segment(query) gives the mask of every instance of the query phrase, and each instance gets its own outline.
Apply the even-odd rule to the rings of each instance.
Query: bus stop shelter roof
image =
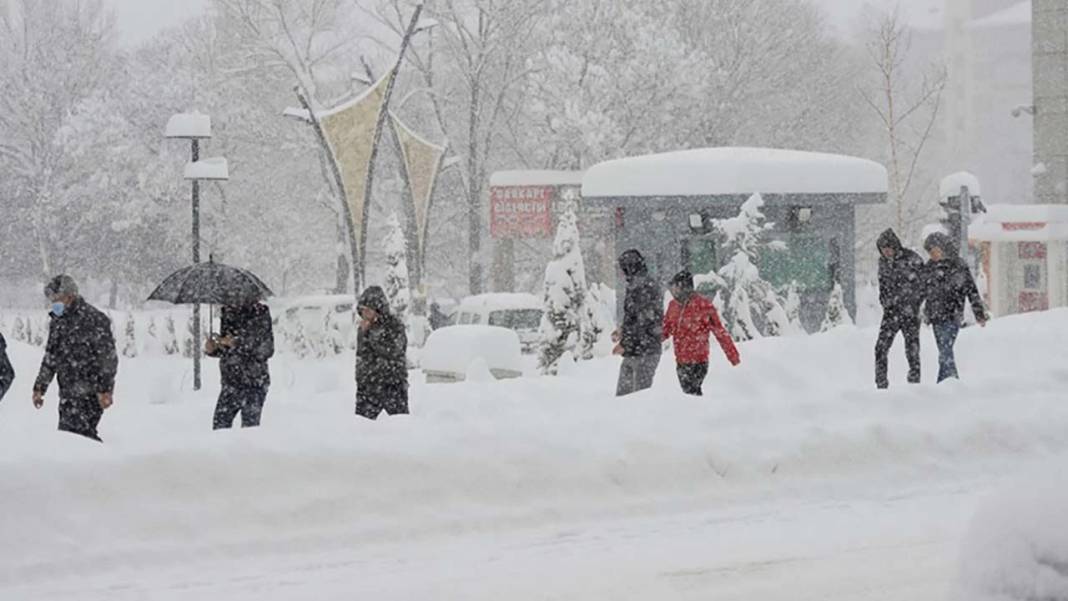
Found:
[[[681,151],[619,159],[598,164],[589,169],[583,179],[583,199],[659,199],[713,197],[730,197],[759,193],[766,196],[813,197],[833,197],[859,203],[884,203],[888,187],[887,169],[876,162],[851,156],[765,148],[725,147]]]

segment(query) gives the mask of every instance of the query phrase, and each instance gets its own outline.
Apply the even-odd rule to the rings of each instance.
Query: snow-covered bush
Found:
[[[122,356],[130,358],[136,357],[138,353],[136,329],[136,321],[132,312],[126,315],[123,328],[121,350]]]
[[[853,323],[845,303],[843,290],[841,284],[836,282],[830,294],[825,317],[821,326],[821,332],[826,332],[844,325],[852,325]]]
[[[560,218],[553,248],[553,259],[546,268],[544,287],[544,310],[540,327],[541,344],[539,352],[539,367],[542,374],[556,375],[558,362],[565,352],[571,352],[574,356],[576,347],[583,338],[583,332],[595,329],[586,310],[587,287],[575,211],[573,206],[567,209]]]
[[[801,300],[798,283],[795,280],[787,287],[784,295],[783,306],[790,328],[790,335],[799,335],[805,333],[805,329],[801,319]]]
[[[175,355],[179,353],[179,345],[173,316],[168,314],[166,318],[164,332],[162,341],[163,351],[165,355]]]

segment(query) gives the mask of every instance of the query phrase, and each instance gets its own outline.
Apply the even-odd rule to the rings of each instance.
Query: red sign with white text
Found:
[[[553,236],[553,215],[552,211],[555,188],[550,186],[510,186],[508,187],[493,187],[490,194],[491,232],[492,237],[497,239],[520,238],[548,238]]]

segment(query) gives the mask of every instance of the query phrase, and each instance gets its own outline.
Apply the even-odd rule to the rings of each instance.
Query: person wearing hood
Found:
[[[878,237],[877,246],[880,255],[878,264],[879,284],[879,297],[883,310],[883,315],[875,351],[875,376],[877,388],[888,389],[888,354],[898,333],[902,333],[909,368],[908,383],[919,383],[921,379],[920,340],[920,308],[924,293],[924,261],[917,253],[904,247],[893,229],[887,229]]]
[[[46,392],[54,379],[58,379],[60,400],[58,429],[101,442],[97,429],[105,410],[112,406],[118,363],[118,357],[110,319],[83,299],[74,278],[60,274],[46,285],[44,292],[52,304],[48,340],[38,376],[33,388],[33,404],[38,409],[43,407]]]
[[[614,353],[623,357],[617,388],[617,396],[622,396],[650,388],[661,356],[662,344],[663,296],[660,288],[650,275],[644,258],[638,250],[631,249],[624,252],[619,259],[619,266],[626,279],[626,288],[622,324],[612,337],[617,343]]]
[[[0,334],[0,399],[1,401],[10,388],[15,378],[15,372],[8,358],[6,350],[6,342],[2,334]]]
[[[383,289],[377,286],[371,286],[364,291],[359,300],[360,322],[357,343],[356,380],[357,388],[356,414],[374,421],[383,411],[390,415],[408,414],[407,337],[404,324],[390,312],[388,300]]]
[[[242,306],[224,306],[221,311],[219,335],[210,337],[205,346],[205,355],[220,359],[221,388],[213,418],[213,430],[232,428],[235,419],[240,413],[242,427],[259,427],[270,383],[268,362],[275,352],[272,320],[269,308],[261,302]]]
[[[714,304],[705,297],[695,291],[693,274],[684,269],[671,279],[670,290],[673,297],[663,321],[662,340],[673,339],[680,385],[686,394],[701,396],[703,381],[707,375],[710,350],[710,334],[714,336],[731,364],[735,366],[740,364],[739,352],[733,340],[722,323]]]
[[[977,322],[985,328],[988,318],[978,288],[967,264],[958,254],[956,245],[950,237],[942,233],[933,233],[925,240],[924,247],[931,257],[925,268],[925,311],[927,319],[933,328],[939,352],[939,383],[951,378],[959,379],[954,350],[955,342],[961,328],[966,300],[970,301]]]

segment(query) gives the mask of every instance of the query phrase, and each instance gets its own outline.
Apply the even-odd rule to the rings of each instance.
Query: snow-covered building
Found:
[[[990,310],[996,316],[1008,315],[1068,306],[1068,205],[996,205],[988,207],[988,212],[968,228],[971,246],[979,250],[982,278],[986,283],[984,293]]]
[[[856,205],[885,203],[888,185],[887,169],[875,162],[853,157],[800,151],[754,148],[709,148],[621,159],[595,165],[584,176],[582,192],[584,204],[609,208],[614,221],[616,251],[637,248],[646,256],[654,275],[663,281],[683,267],[699,275],[719,269],[726,260],[713,230],[713,220],[733,217],[752,194],[762,194],[767,221],[774,224],[768,236],[786,245],[787,251],[768,253],[761,258],[761,275],[778,288],[797,281],[802,300],[802,322],[809,331],[818,330],[824,316],[825,305],[836,281],[842,283],[849,312],[855,315],[855,211]]]

